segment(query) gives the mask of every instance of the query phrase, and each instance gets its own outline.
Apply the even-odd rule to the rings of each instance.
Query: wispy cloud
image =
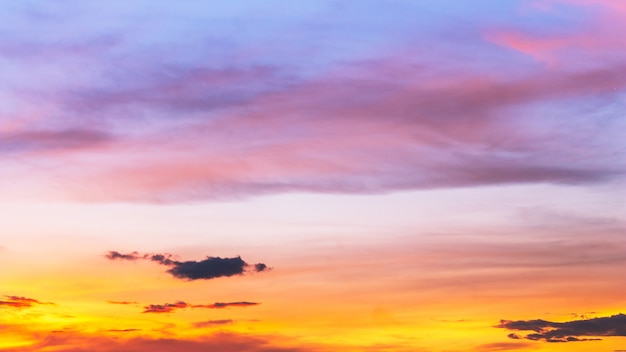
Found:
[[[108,301],[106,302],[110,304],[123,305],[129,305],[138,304],[138,302],[132,301]]]
[[[196,308],[200,308],[219,309],[231,307],[245,307],[254,306],[259,304],[261,303],[251,302],[241,301],[239,302],[217,302],[213,304],[207,305],[195,305],[192,307]]]
[[[192,306],[182,301],[179,301],[175,303],[156,304],[152,304],[145,307],[143,313],[169,313],[177,309],[183,309]]]
[[[144,307],[143,313],[170,313],[179,309],[192,308],[221,309],[231,307],[246,307],[258,305],[261,303],[253,302],[247,302],[243,301],[239,302],[218,302],[211,304],[201,305],[203,304],[189,304],[183,301],[179,301],[175,303],[156,304],[152,304]]]
[[[128,329],[110,329],[106,331],[109,332],[122,333],[135,332],[140,331],[143,329],[130,328]]]
[[[196,150],[183,156],[171,155],[165,157],[147,152],[140,167],[123,163],[112,166],[111,175],[103,175],[103,181],[116,179],[113,189],[119,190],[120,196],[167,201],[228,197],[291,191],[376,193],[396,190],[542,182],[579,184],[601,182],[623,175],[625,171],[601,146],[586,148],[583,136],[615,123],[609,119],[598,125],[591,120],[583,123],[583,130],[566,127],[557,131],[539,126],[560,125],[563,116],[550,117],[539,123],[530,111],[539,107],[549,108],[571,99],[598,105],[596,97],[609,96],[626,88],[622,65],[579,72],[541,72],[521,78],[497,79],[470,74],[434,88],[419,82],[420,73],[399,82],[378,82],[375,78],[359,80],[337,77],[328,82],[323,80],[304,83],[292,90],[277,93],[266,99],[254,102],[254,109],[226,114],[217,120],[198,121],[176,129],[177,141],[172,141],[171,134],[153,136],[149,143],[161,141],[172,150]],[[564,113],[575,114],[578,104],[573,104]],[[138,141],[137,152],[146,146]],[[526,120],[516,117],[529,112]]]
[[[497,342],[495,343],[483,344],[475,348],[475,351],[480,352],[508,351],[521,349],[525,349],[529,347],[530,343],[524,342]]]
[[[405,190],[531,183],[581,184],[600,183],[623,177],[626,171],[616,156],[623,146],[618,131],[624,128],[620,103],[626,88],[623,60],[624,40],[613,35],[623,29],[623,7],[613,2],[594,3],[581,1],[541,0],[526,9],[549,17],[551,3],[594,8],[587,16],[567,22],[568,28],[546,25],[538,31],[519,21],[507,21],[507,26],[486,23],[481,29],[469,28],[470,49],[463,45],[449,46],[450,53],[435,52],[424,59],[411,48],[429,43],[400,38],[373,55],[346,54],[340,61],[328,57],[312,70],[253,55],[241,60],[207,61],[214,53],[181,59],[152,43],[135,49],[119,38],[123,33],[94,33],[93,48],[82,49],[85,39],[61,40],[57,49],[47,42],[40,45],[60,60],[71,60],[56,52],[65,51],[94,64],[93,74],[64,79],[53,84],[13,92],[25,102],[44,96],[49,109],[34,123],[19,103],[14,114],[24,124],[16,131],[3,133],[0,151],[19,153],[57,149],[85,154],[72,169],[28,173],[25,165],[4,161],[25,174],[28,190],[52,177],[67,197],[93,201],[127,201],[172,202],[243,197],[285,192],[376,193]],[[21,65],[20,57],[32,57],[30,45],[19,41],[11,46],[10,59]],[[31,163],[66,165],[65,160],[38,156]],[[255,51],[241,43],[224,49],[232,53]],[[466,65],[453,58],[489,57]],[[526,56],[554,64],[545,65],[527,61]],[[199,48],[192,37],[183,46]],[[300,56],[289,64],[315,59]],[[106,142],[107,150],[92,147]],[[117,64],[122,52],[125,65]]]
[[[22,308],[26,308],[31,307],[35,305],[55,305],[51,302],[44,302],[31,298],[17,296],[5,295],[5,299],[0,301],[0,307],[5,306],[5,307]]]
[[[211,320],[199,322],[195,322],[191,325],[196,328],[202,328],[218,326],[229,325],[234,323],[234,321],[230,319],[224,319],[220,320]]]
[[[111,142],[115,139],[113,135],[105,131],[75,128],[71,129],[55,130],[24,131],[9,133],[0,133],[0,153],[33,152],[39,152],[69,149],[84,149],[104,143]]]
[[[253,352],[305,352],[336,351],[336,347],[317,344],[302,344],[278,335],[268,336],[260,335],[260,336],[226,333],[218,333],[208,336],[194,339],[172,338],[155,338],[139,337],[128,339],[124,339],[117,337],[98,336],[69,332],[62,334],[51,334],[33,344],[21,347],[11,347],[3,349],[3,352],[27,352],[48,350],[52,349],[67,352],[81,352],[85,351],[100,352],[132,351],[141,352],[167,352],[176,351],[199,352],[211,351],[232,352],[248,351]]]

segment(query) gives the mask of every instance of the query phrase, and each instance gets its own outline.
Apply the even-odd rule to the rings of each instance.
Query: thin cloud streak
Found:
[[[241,335],[229,333],[218,333],[202,338],[193,339],[171,338],[154,338],[140,337],[128,339],[99,336],[69,332],[62,334],[49,334],[33,345],[21,347],[10,347],[2,350],[5,352],[25,352],[40,351],[52,349],[65,352],[84,352],[88,351],[97,352],[131,351],[142,352],[161,352],[180,351],[197,352],[212,351],[235,352],[245,351],[254,352],[296,352],[331,351],[336,350],[331,346],[304,344],[299,344],[303,347],[298,347],[298,343],[279,336],[265,336]]]
[[[217,326],[230,325],[234,323],[235,322],[231,319],[224,319],[220,320],[212,320],[200,322],[195,322],[191,325],[196,328],[202,328],[213,327]]]
[[[76,128],[54,131],[25,131],[10,133],[0,133],[0,153],[17,153],[40,152],[59,150],[74,150],[87,149],[102,144],[111,142],[115,139],[113,135],[105,131],[81,129]]]
[[[218,302],[211,304],[201,305],[195,304],[191,304],[181,301],[174,303],[156,304],[158,305],[152,304],[144,307],[143,313],[170,313],[176,310],[188,308],[220,309],[232,307],[246,307],[259,305],[261,303],[244,301],[236,302]]]
[[[32,307],[36,305],[56,305],[51,302],[44,302],[31,298],[16,296],[8,295],[4,295],[5,299],[0,301],[0,307],[24,308],[28,308]]]

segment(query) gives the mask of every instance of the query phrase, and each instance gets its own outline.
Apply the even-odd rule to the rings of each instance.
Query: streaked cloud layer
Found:
[[[7,0],[0,4],[0,282],[0,351],[25,351],[358,351],[383,352],[430,351],[614,351],[623,349],[623,306],[626,222],[626,138],[626,4],[620,0],[593,0],[355,1],[172,2],[28,1]]]
[[[103,6],[92,3],[65,3],[65,10],[34,8],[29,4],[16,4],[17,23],[7,22],[6,26],[38,25],[31,36],[7,35],[3,57],[8,85],[1,94],[11,102],[3,115],[1,152],[11,157],[3,161],[6,175],[29,173],[16,189],[36,189],[54,180],[58,197],[96,201],[180,201],[229,198],[291,191],[353,193],[524,183],[598,183],[623,178],[624,164],[616,154],[625,146],[620,135],[625,88],[623,40],[606,36],[622,28],[620,5],[558,2],[525,3],[512,1],[499,5],[485,0],[475,6],[484,10],[497,7],[503,14],[493,17],[455,5],[440,7],[422,2],[399,2],[382,8],[378,2],[343,6],[355,16],[336,17],[333,3],[295,6],[270,16],[264,4],[263,16],[247,18],[242,26],[257,34],[231,30],[246,12],[243,4],[198,10],[199,2],[178,9],[138,11],[134,6]],[[44,36],[45,30],[70,14],[75,14],[59,30]],[[133,30],[145,16],[160,24]],[[429,13],[441,15],[428,21],[418,20]],[[378,20],[372,20],[369,11],[378,11]],[[447,16],[466,21],[446,21]],[[419,14],[413,20],[406,13]]]

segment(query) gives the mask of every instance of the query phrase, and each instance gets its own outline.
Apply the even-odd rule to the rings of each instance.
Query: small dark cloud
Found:
[[[196,261],[174,262],[172,268],[166,271],[177,278],[189,280],[206,279],[211,279],[224,276],[229,277],[235,275],[242,275],[248,265],[248,264],[239,257],[230,258],[210,257],[204,260]]]
[[[26,308],[31,307],[35,305],[54,305],[54,303],[48,302],[42,302],[38,300],[31,298],[16,296],[4,295],[5,299],[0,301],[0,306],[19,308]]]
[[[149,305],[145,307],[143,313],[169,313],[177,309],[180,309],[189,307],[190,305],[182,301],[178,301],[178,302],[172,304],[170,303],[166,303],[162,305]]]
[[[143,313],[170,313],[178,309],[193,308],[216,309],[221,309],[231,307],[245,307],[257,305],[261,303],[241,301],[237,302],[218,302],[211,304],[201,305],[203,304],[196,305],[187,303],[183,301],[179,301],[175,303],[156,304],[152,304],[144,307]]]
[[[191,325],[196,328],[202,328],[218,326],[225,325],[229,325],[234,323],[234,321],[230,319],[224,319],[222,320],[212,320],[200,322],[195,322]]]
[[[588,341],[601,340],[597,337],[618,336],[626,336],[626,315],[623,314],[613,315],[614,316],[577,320],[566,322],[552,322],[539,319],[535,320],[519,321],[502,320],[496,327],[519,331],[534,331],[523,338],[530,340],[552,342],[559,342],[563,343],[568,342]],[[512,339],[522,339],[520,335],[512,333],[507,336]]]
[[[115,251],[109,251],[105,256],[107,259],[112,260],[125,260],[134,261],[138,259],[142,259],[144,257],[139,256],[138,252],[134,252],[126,254],[123,254],[119,252]]]
[[[125,254],[115,251],[110,251],[104,256],[110,260],[122,260],[135,261],[140,259],[153,261],[162,265],[172,267],[166,271],[176,278],[187,280],[212,279],[222,277],[228,277],[238,275],[242,275],[247,272],[258,272],[270,270],[265,263],[259,263],[252,265],[245,262],[241,257],[225,258],[208,256],[206,259],[198,261],[180,261],[176,260],[174,255],[170,254],[145,254],[141,255],[137,252],[133,252]]]

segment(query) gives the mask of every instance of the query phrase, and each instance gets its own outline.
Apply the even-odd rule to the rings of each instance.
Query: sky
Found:
[[[0,352],[208,351],[291,352],[367,351],[371,352],[626,351],[626,137],[626,2],[621,0],[331,1],[32,1],[4,0],[0,8]]]

